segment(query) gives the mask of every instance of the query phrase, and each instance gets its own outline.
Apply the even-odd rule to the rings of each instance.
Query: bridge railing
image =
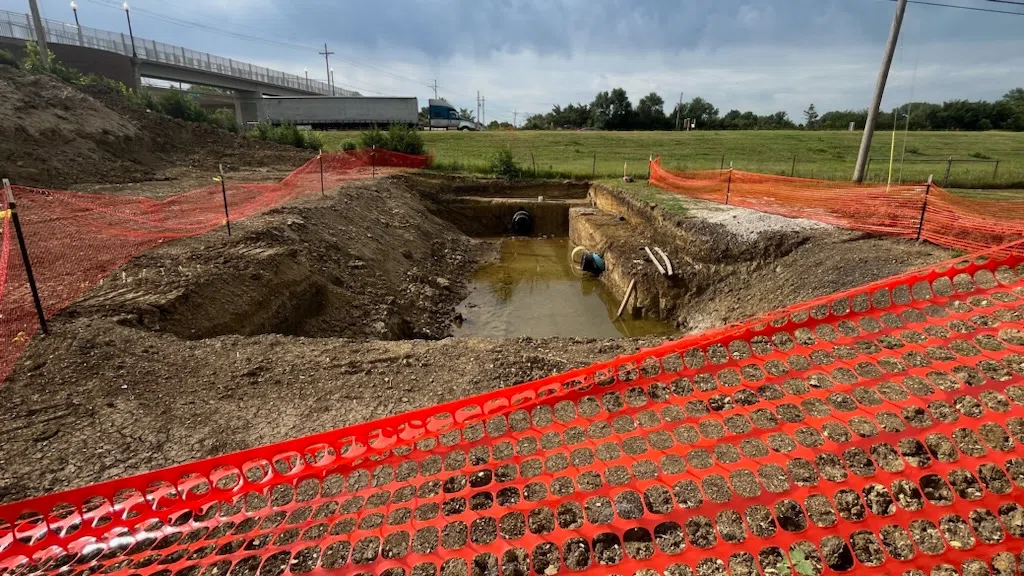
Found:
[[[331,87],[326,83],[239,61],[135,36],[134,42],[135,52],[141,60],[205,71],[230,77],[327,95],[331,94]],[[132,41],[130,35],[75,25],[48,19],[42,19],[48,43],[79,46],[113,52],[128,56],[132,55]],[[29,14],[0,10],[0,36],[30,41],[37,39]],[[355,92],[336,88],[336,94],[348,96],[359,95]]]

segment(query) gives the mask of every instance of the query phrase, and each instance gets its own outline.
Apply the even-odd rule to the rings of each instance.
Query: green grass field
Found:
[[[716,169],[731,164],[739,170],[788,175],[795,170],[795,176],[831,179],[850,179],[862,134],[854,132],[785,131],[661,132],[490,131],[482,133],[429,131],[422,133],[429,151],[434,153],[437,169],[487,174],[490,157],[504,144],[508,144],[527,177],[533,174],[535,165],[538,176],[590,178],[596,165],[596,177],[622,177],[624,161],[628,163],[627,171],[638,177],[645,177],[649,155],[662,156],[664,166],[675,169]],[[957,160],[1000,160],[997,173],[994,163],[954,161],[950,174],[949,187],[972,189],[991,188],[1024,188],[1024,133],[986,132],[909,132],[903,181],[924,181],[933,173],[936,183],[943,184],[947,158],[952,156]],[[885,182],[893,134],[881,132],[874,137],[869,174],[870,181]],[[348,132],[322,132],[327,149],[338,149],[345,140],[358,140],[358,133]],[[893,181],[900,174],[898,161],[903,145],[903,133],[898,133]]]

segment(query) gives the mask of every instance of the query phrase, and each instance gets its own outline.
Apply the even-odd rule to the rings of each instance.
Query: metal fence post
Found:
[[[995,163],[995,167],[993,175],[993,179],[994,181],[997,177],[1000,160],[996,160]]]
[[[373,145],[371,151],[371,155],[372,175],[371,173],[372,178],[375,178],[375,145]]]
[[[597,153],[595,152],[593,157],[592,174],[592,179],[597,177],[596,176],[596,167]]]
[[[16,203],[14,198],[13,193],[9,180],[5,178],[2,182],[6,195],[9,213],[13,223],[31,293],[41,329],[44,335],[49,334],[47,325],[37,286],[32,269],[24,237],[16,207]]]
[[[795,177],[795,168],[797,160],[796,156],[794,156],[792,161],[791,176],[791,177]]]
[[[226,186],[223,168],[223,164],[219,164],[219,179],[221,184],[223,201],[224,204],[225,220],[228,236],[231,236],[231,231],[228,208],[228,203],[226,193]]]
[[[724,154],[721,156],[720,171],[722,171],[724,170],[724,166],[725,156]]]
[[[930,174],[926,187],[926,191],[923,202],[919,222],[916,239],[919,241],[921,238],[929,194],[933,183],[933,176]]]
[[[324,172],[322,154],[322,149],[320,149],[318,156],[320,172],[320,177],[321,191],[322,197],[325,197]]]
[[[536,177],[537,175],[537,170],[534,153],[531,150],[531,159],[533,171],[533,176]]]
[[[730,168],[728,174],[727,189],[725,201],[725,205],[729,205],[730,196],[731,192],[731,181],[733,169],[733,164],[734,163],[730,162]]]
[[[943,186],[944,188],[948,187],[951,169],[951,167],[953,162],[953,158],[954,157],[950,156],[947,162],[947,166],[944,179]]]

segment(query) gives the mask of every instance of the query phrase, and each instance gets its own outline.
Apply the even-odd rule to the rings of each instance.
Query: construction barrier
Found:
[[[210,186],[161,200],[126,195],[90,194],[13,186],[17,207],[46,316],[53,316],[105,277],[140,253],[165,241],[205,233],[225,225],[225,202],[221,184],[212,181]],[[428,165],[429,157],[405,155],[384,150],[362,150],[357,152],[329,153],[312,159],[278,183],[225,183],[227,212],[231,221],[241,220],[310,193],[336,187],[347,181],[369,178],[376,168],[422,168]],[[10,218],[3,217],[0,247],[0,381],[4,380],[28,342],[39,328],[25,272]]]
[[[758,174],[734,170],[684,172],[671,171],[661,167],[661,158],[651,162],[650,183],[661,188],[689,196],[789,217],[810,219],[855,230],[926,240],[938,245],[970,252],[1005,244],[1024,236],[1024,201],[986,201],[959,197],[931,184],[883,186]]]
[[[397,416],[0,507],[0,574],[108,574],[176,576],[319,574],[407,576],[603,574],[689,576],[813,576],[842,572],[946,576],[1015,575],[1024,545],[1024,313],[1024,244],[1020,243],[919,270],[560,375]]]

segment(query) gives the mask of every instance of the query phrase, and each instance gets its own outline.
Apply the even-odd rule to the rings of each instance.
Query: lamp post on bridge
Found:
[[[309,81],[309,74],[308,67],[304,67],[305,80],[306,84],[306,88],[308,91],[310,86]]]
[[[330,83],[332,96],[335,96],[336,94],[335,86],[334,81],[334,75],[335,71],[332,67],[330,70]]]
[[[70,2],[70,6],[74,14],[76,25],[78,37],[79,45],[84,47],[83,33],[79,21],[77,10],[78,4],[73,0]]]
[[[130,8],[126,0],[122,5],[123,10],[125,11],[128,25],[131,42],[132,50],[132,55],[133,61],[137,61],[138,59],[133,33],[130,17]]]

